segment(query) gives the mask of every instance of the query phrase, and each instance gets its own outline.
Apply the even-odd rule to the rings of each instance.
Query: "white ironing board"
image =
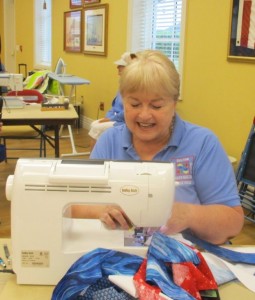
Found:
[[[68,97],[70,102],[74,94],[76,86],[79,85],[90,84],[90,81],[73,75],[67,74],[63,74],[49,73],[48,76],[52,79],[57,81],[62,85],[70,85],[71,87],[70,93]],[[77,156],[88,155],[91,153],[89,152],[77,152],[74,141],[72,129],[71,125],[67,125],[68,127],[69,136],[71,144],[72,149],[72,153],[66,154],[62,154],[61,157],[68,156]],[[60,129],[59,136],[63,138],[62,134],[63,126],[61,126]],[[64,92],[62,87],[60,85],[60,91],[63,96],[64,96]],[[76,102],[76,100],[74,104],[75,106]]]

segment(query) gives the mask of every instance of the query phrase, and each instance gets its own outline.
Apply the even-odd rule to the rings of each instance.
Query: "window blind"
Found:
[[[184,12],[186,0],[133,0],[131,4],[130,13],[130,49],[134,52],[146,49],[154,49],[159,50],[166,54],[175,64],[176,67],[181,73],[184,28],[184,23],[185,17]]]
[[[34,23],[35,27],[34,36],[35,43],[34,47],[35,53],[34,58],[35,56],[35,67],[40,69],[43,68],[51,68],[51,50],[52,46],[51,31],[52,22],[51,21],[51,0],[46,0],[47,9],[43,9],[44,0],[34,0],[35,16]]]

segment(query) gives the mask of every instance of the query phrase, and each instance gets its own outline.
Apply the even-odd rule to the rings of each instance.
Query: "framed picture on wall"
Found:
[[[81,8],[82,6],[82,0],[70,0],[70,8],[72,9],[75,8],[73,9],[77,8]]]
[[[84,12],[83,46],[83,50],[84,54],[90,54],[106,56],[107,54],[107,39],[108,17],[108,4],[103,4],[101,5],[84,7],[83,14]]]
[[[82,36],[81,32],[82,28],[81,24],[82,24],[81,20],[82,12],[81,10],[75,10],[77,11],[72,11],[64,12],[64,50],[67,52],[81,52],[82,47],[82,43],[81,40]]]
[[[100,0],[83,0],[83,6],[90,5],[91,4],[100,3]]]
[[[231,6],[230,21],[230,30],[228,52],[228,60],[230,61],[251,62],[255,62],[255,34],[254,36],[255,28],[255,6],[251,4],[251,1],[237,0],[232,0]]]

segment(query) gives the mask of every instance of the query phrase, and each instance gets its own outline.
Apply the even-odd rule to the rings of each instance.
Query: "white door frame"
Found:
[[[16,48],[15,43],[16,45],[15,38],[15,23],[16,25],[15,18],[15,0],[3,0],[3,8],[4,30],[4,47],[3,51],[5,68],[9,73],[16,73]]]

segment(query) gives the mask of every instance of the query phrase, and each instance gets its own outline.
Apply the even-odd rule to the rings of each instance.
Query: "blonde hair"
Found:
[[[174,100],[178,100],[180,83],[179,75],[172,61],[165,55],[161,52],[156,50],[146,50],[141,52],[136,53],[136,57],[126,66],[120,78],[119,87],[120,92],[123,97],[128,93],[132,93],[137,91],[149,93],[153,93],[165,96],[171,96]]]

